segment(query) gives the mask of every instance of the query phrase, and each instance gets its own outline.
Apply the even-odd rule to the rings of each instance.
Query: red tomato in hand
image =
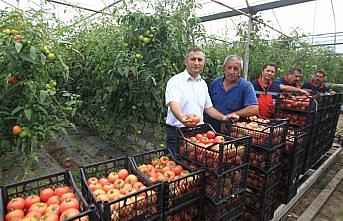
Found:
[[[23,210],[25,206],[25,201],[24,199],[20,197],[15,197],[17,198],[13,198],[7,205],[7,210],[10,211],[18,209]]]

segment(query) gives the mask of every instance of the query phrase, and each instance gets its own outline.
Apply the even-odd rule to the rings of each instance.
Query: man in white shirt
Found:
[[[195,114],[201,117],[200,123],[203,123],[203,112],[218,120],[225,121],[229,118],[216,110],[213,106],[208,91],[207,83],[201,79],[200,72],[203,70],[205,62],[205,56],[200,48],[192,48],[187,51],[187,54],[185,60],[186,70],[174,76],[168,81],[165,94],[166,104],[168,108],[166,123],[167,125],[167,146],[174,154],[176,151],[176,144],[177,128],[186,126],[189,127],[195,127],[196,125],[187,117],[191,114]]]

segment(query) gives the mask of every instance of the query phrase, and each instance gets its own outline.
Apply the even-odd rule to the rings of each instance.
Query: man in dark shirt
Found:
[[[279,84],[288,86],[292,86],[297,88],[301,88],[300,80],[302,76],[302,70],[299,68],[293,67],[295,68],[291,68],[286,74],[285,77],[283,77],[276,81]]]
[[[329,93],[329,89],[327,87],[326,88],[324,83],[325,77],[325,73],[322,71],[319,70],[315,72],[315,73],[310,81],[310,82],[305,83],[302,87],[303,89],[307,89],[311,90],[314,94],[320,93],[324,94],[328,94]]]

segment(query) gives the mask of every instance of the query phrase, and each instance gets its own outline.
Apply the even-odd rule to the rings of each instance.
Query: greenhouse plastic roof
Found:
[[[336,51],[343,54],[343,21],[343,0],[313,0],[308,2],[262,11],[257,13],[267,24],[287,35],[296,29],[299,33],[303,33],[309,36],[308,39],[313,45],[330,44],[336,43]],[[6,7],[18,7],[22,9],[31,7],[38,9],[43,3],[45,8],[50,8],[62,20],[69,23],[75,16],[84,15],[91,15],[95,12],[75,8],[52,2],[47,2],[43,0],[0,0],[0,7],[2,10]],[[229,41],[235,39],[236,29],[237,24],[243,21],[248,21],[247,16],[242,15],[234,17],[219,19],[202,23],[209,34],[216,35],[217,38]],[[97,11],[103,10],[106,6],[120,4],[113,0],[55,0],[55,1],[69,4]],[[216,14],[221,12],[232,11],[231,9],[211,0],[196,0],[202,7],[196,10],[196,15],[200,17]],[[247,8],[247,2],[250,7],[261,5],[261,4],[283,2],[274,0],[229,0],[231,1],[218,0],[227,6],[237,9]],[[270,38],[274,38],[280,34],[270,29]],[[142,2],[138,1],[134,2],[139,6]],[[295,1],[288,0],[290,3]]]

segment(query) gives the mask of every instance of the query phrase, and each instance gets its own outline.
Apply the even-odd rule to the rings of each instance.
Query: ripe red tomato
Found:
[[[60,212],[62,212],[62,213],[68,209],[71,208],[79,209],[80,204],[78,200],[74,198],[71,198],[67,199],[60,204]]]
[[[24,212],[22,210],[16,209],[18,210],[14,210],[6,214],[6,218],[5,216],[6,221],[21,220],[24,216]]]
[[[62,186],[57,188],[56,188],[54,192],[54,195],[61,197],[63,194],[71,192],[71,188],[68,186]]]
[[[7,206],[7,210],[10,211],[14,210],[19,209],[23,210],[25,206],[25,201],[24,199],[20,197],[15,197],[17,198],[13,198],[10,202],[8,202]]]
[[[181,165],[178,165],[174,167],[173,166],[172,170],[175,174],[176,175],[180,175],[180,174],[183,169]]]
[[[46,188],[42,190],[41,190],[40,194],[40,198],[42,202],[46,202],[50,197],[54,195],[54,190],[51,188]]]
[[[195,138],[200,141],[202,139],[203,135],[201,134],[197,134],[196,133]]]
[[[121,169],[120,171],[119,169],[118,176],[119,174],[119,179],[125,180],[125,179],[129,174],[128,170],[126,169]]]
[[[47,213],[43,215],[40,219],[40,221],[58,221],[59,218],[58,215],[57,215],[53,213]]]
[[[51,204],[51,205],[47,207],[46,212],[46,214],[53,213],[57,215],[60,215],[59,205],[57,204]]]
[[[28,208],[32,207],[30,206],[36,203],[40,202],[40,197],[37,195],[32,195],[28,196],[25,200],[25,203],[27,208]]]
[[[72,208],[70,208],[68,209],[63,212],[62,213],[60,217],[60,221],[63,221],[73,216],[75,216],[81,213],[80,212],[78,209]]]
[[[213,131],[207,131],[206,134],[207,138],[212,139],[214,139],[216,135]]]
[[[46,213],[45,212],[47,208],[48,207],[46,203],[40,202],[33,204],[29,209],[28,211],[30,212],[34,211],[38,212],[42,215]]]
[[[58,196],[53,196],[49,198],[46,203],[48,204],[46,205],[57,204],[59,205],[61,201],[60,197]]]
[[[199,116],[195,114],[191,114],[190,116],[189,114],[189,118],[194,124],[198,124],[200,121],[201,120]]]
[[[70,193],[66,193],[61,196],[60,201],[62,202],[69,198],[76,198],[76,195],[72,192],[68,192]]]

